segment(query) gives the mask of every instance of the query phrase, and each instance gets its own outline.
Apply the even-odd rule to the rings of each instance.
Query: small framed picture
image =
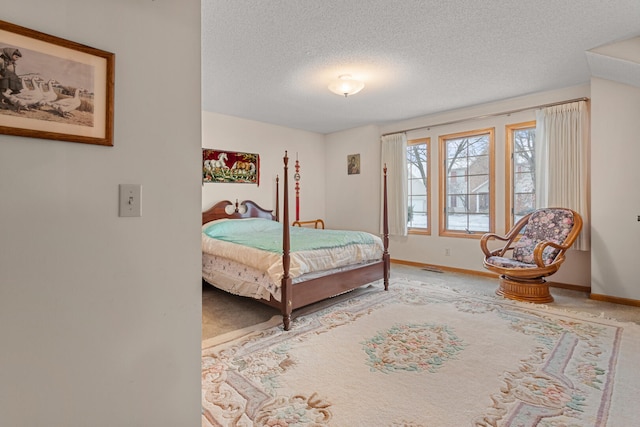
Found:
[[[360,174],[360,154],[351,154],[347,156],[347,169],[348,175],[359,174]]]

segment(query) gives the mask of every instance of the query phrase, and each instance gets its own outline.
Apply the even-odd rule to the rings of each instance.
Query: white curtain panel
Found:
[[[387,166],[388,211],[389,234],[399,236],[407,236],[408,232],[407,223],[408,200],[407,177],[407,161],[406,157],[407,139],[404,133],[382,136],[381,141],[381,152],[382,166]],[[381,220],[381,232],[383,231]]]
[[[589,119],[587,101],[579,101],[545,108],[536,111],[536,122],[535,162],[536,170],[536,204],[537,208],[548,207],[561,207],[573,209],[580,214],[584,222],[582,232],[572,248],[585,251],[590,249],[588,160],[589,146]]]

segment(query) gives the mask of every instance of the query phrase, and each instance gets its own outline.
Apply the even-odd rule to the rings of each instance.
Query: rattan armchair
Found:
[[[582,218],[576,211],[564,208],[543,208],[530,213],[517,222],[507,235],[501,236],[494,233],[487,233],[480,239],[480,245],[484,255],[483,267],[500,275],[499,287],[495,293],[510,299],[540,303],[552,302],[553,298],[550,293],[545,278],[557,272],[565,259],[565,253],[574,243],[582,228]],[[492,241],[505,242],[501,247],[494,249],[488,248]]]

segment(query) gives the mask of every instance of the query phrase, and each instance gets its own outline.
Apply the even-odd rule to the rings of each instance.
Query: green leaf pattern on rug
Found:
[[[386,331],[378,333],[373,337],[361,343],[365,352],[369,358],[367,364],[371,366],[371,371],[379,371],[385,373],[392,373],[396,371],[434,372],[448,360],[454,358],[465,346],[462,340],[457,337],[446,325],[439,325],[430,323],[420,324],[396,324]]]
[[[600,378],[606,374],[606,370],[598,367],[595,363],[587,362],[583,362],[577,366],[575,374],[580,379],[582,383],[598,390],[602,390],[602,386],[603,382]]]

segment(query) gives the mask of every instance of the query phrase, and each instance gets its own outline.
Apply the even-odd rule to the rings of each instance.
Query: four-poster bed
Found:
[[[289,219],[288,157],[285,151],[284,164],[282,219],[278,217],[278,207],[275,215],[249,200],[234,204],[227,200],[219,202],[202,214],[203,234],[203,279],[212,285],[240,295],[250,296],[280,310],[285,331],[290,329],[293,311],[300,308],[352,290],[372,282],[382,279],[386,291],[389,285],[390,265],[388,227],[386,166],[383,172],[383,238],[368,233],[291,227]],[[232,255],[232,249],[237,249],[234,240],[235,226],[239,223],[249,226],[248,238],[263,238],[278,224],[282,247],[275,250],[267,248],[263,258],[263,250],[242,246],[239,254]],[[292,248],[292,233],[294,246],[301,246],[299,233],[327,233],[306,238],[312,240],[323,240],[333,233],[338,237],[346,239],[353,233],[357,243],[345,242],[344,246],[321,250],[321,260],[302,258],[308,254],[316,253],[303,244],[304,249]],[[346,259],[330,269],[322,270],[326,258]],[[268,289],[248,290],[252,282],[266,282]],[[235,274],[246,277],[241,280],[229,279]],[[243,260],[250,265],[237,265]],[[278,205],[279,189],[275,198]],[[240,219],[249,221],[232,221]]]

